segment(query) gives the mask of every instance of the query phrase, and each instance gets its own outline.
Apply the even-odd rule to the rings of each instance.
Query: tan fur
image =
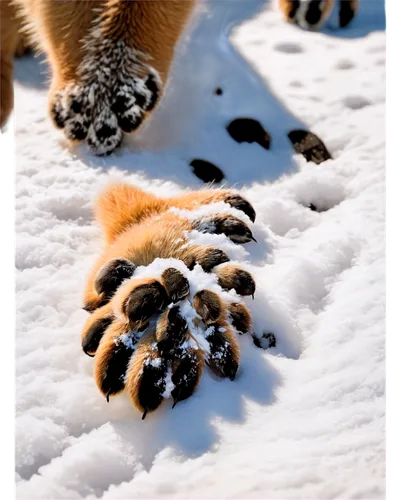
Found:
[[[0,22],[1,26],[0,37],[0,129],[4,126],[13,108],[14,101],[12,80],[13,66],[13,59],[14,55],[21,56],[24,54],[28,46],[25,36],[21,33],[22,23],[11,0],[0,0]]]
[[[50,107],[55,93],[70,83],[76,83],[78,68],[85,54],[85,49],[81,41],[93,27],[93,22],[100,17],[102,21],[101,28],[104,36],[111,40],[124,39],[130,47],[141,52],[150,63],[159,73],[164,84],[167,79],[176,44],[193,8],[195,0],[45,0],[1,0],[2,32],[1,41],[4,48],[4,59],[6,63],[2,64],[1,73],[2,83],[7,93],[7,86],[11,88],[12,76],[12,59],[17,47],[16,43],[7,44],[8,34],[15,33],[18,28],[15,19],[16,12],[20,13],[33,41],[46,53],[52,72],[52,80],[50,92]],[[5,122],[12,107],[12,98],[6,93],[2,104],[1,113]]]
[[[85,352],[90,355],[95,352],[94,365],[94,376],[100,391],[108,398],[126,388],[134,406],[144,412],[143,417],[162,403],[167,365],[171,369],[177,383],[173,397],[175,403],[190,396],[199,382],[205,360],[218,375],[231,378],[235,377],[240,358],[240,349],[233,330],[228,321],[236,319],[241,326],[240,333],[251,329],[251,315],[243,304],[225,304],[217,293],[209,290],[201,290],[194,295],[192,305],[199,316],[197,320],[197,326],[208,326],[214,329],[211,337],[209,332],[210,352],[203,352],[202,348],[178,351],[189,336],[196,340],[184,320],[176,321],[177,317],[174,312],[169,326],[171,308],[164,309],[172,300],[176,300],[175,308],[179,308],[179,301],[189,296],[189,282],[180,271],[173,268],[166,269],[159,280],[151,277],[135,278],[135,273],[118,287],[112,296],[103,297],[95,291],[95,280],[100,267],[115,258],[127,259],[138,266],[151,264],[156,258],[176,258],[188,265],[205,260],[210,250],[219,251],[211,247],[188,244],[185,234],[196,222],[181,218],[168,210],[172,207],[191,210],[202,204],[224,200],[228,203],[238,203],[241,208],[253,210],[248,202],[231,191],[217,190],[193,192],[177,197],[160,199],[133,186],[122,184],[115,184],[108,187],[97,199],[95,211],[97,220],[103,229],[106,242],[104,253],[96,263],[89,277],[85,294],[85,303],[93,313],[86,323],[82,335],[82,341]],[[238,283],[245,272],[245,287],[250,274],[233,264],[212,267],[210,271],[215,272],[221,284],[227,289],[234,288],[240,294]],[[155,327],[141,333],[150,324],[150,319],[159,316]],[[140,400],[147,402],[149,407],[143,408]],[[131,343],[139,340],[133,351]],[[160,364],[147,364],[153,360]],[[110,317],[114,323],[107,324]],[[124,340],[118,337],[125,334]]]
[[[203,191],[196,192],[173,198],[159,199],[127,184],[114,184],[107,188],[97,199],[95,209],[97,221],[103,228],[107,245],[103,254],[96,263],[89,277],[84,300],[85,304],[98,304],[101,300],[94,288],[94,279],[100,267],[108,261],[114,258],[122,257],[132,261],[138,266],[143,265],[148,265],[157,258],[176,258],[181,260],[188,266],[192,265],[195,260],[201,259],[210,247],[192,245],[188,246],[183,245],[187,240],[183,234],[192,227],[190,222],[168,211],[172,206],[183,209],[192,209],[201,204],[220,201],[230,192],[225,190]]]
[[[164,84],[167,80],[176,44],[187,22],[197,0],[1,0],[1,53],[0,68],[1,90],[0,113],[0,127],[5,124],[13,107],[12,73],[13,69],[12,59],[15,54],[23,52],[26,46],[26,35],[22,35],[23,31],[29,32],[30,41],[47,54],[52,73],[52,79],[48,106],[53,107],[56,94],[70,84],[75,85],[78,81],[78,69],[86,53],[82,41],[88,35],[96,19],[102,19],[101,28],[103,36],[111,40],[124,40],[129,46],[143,54],[144,59],[157,70]],[[279,0],[279,6],[285,17],[290,22],[289,15],[292,8],[291,0]],[[335,0],[326,0],[323,15],[323,20],[327,19]],[[359,0],[349,0],[354,13],[358,8]],[[74,143],[74,138],[68,137]]]

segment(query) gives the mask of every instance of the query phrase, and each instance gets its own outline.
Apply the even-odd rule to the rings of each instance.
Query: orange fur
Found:
[[[184,233],[193,227],[188,220],[179,217],[168,210],[172,207],[192,209],[203,203],[211,203],[215,201],[221,201],[229,191],[221,190],[200,191],[173,198],[159,199],[127,184],[114,184],[109,187],[97,198],[95,209],[96,217],[104,232],[107,246],[103,254],[96,263],[89,277],[86,289],[84,303],[89,304],[101,303],[101,299],[94,289],[94,279],[101,266],[111,259],[122,257],[134,262],[137,266],[148,265],[157,258],[176,258],[182,260],[187,266],[191,266],[195,260],[200,260],[211,247],[206,247],[193,245],[187,246],[183,245],[187,240]]]
[[[79,69],[87,51],[82,41],[93,29],[95,20],[101,20],[100,27],[103,37],[111,41],[123,40],[132,49],[139,52],[143,57],[158,73],[164,83],[167,79],[176,44],[187,22],[196,0],[66,0],[1,0],[2,31],[1,40],[3,46],[2,53],[1,76],[4,93],[1,106],[2,121],[5,122],[12,108],[13,102],[9,87],[12,87],[12,58],[18,47],[14,40],[8,44],[11,33],[14,39],[21,21],[15,21],[16,13],[19,12],[32,39],[39,48],[46,52],[52,71],[52,79],[49,103],[51,112],[58,92],[69,85],[77,85],[79,81]],[[143,76],[143,67],[138,66],[136,76]]]

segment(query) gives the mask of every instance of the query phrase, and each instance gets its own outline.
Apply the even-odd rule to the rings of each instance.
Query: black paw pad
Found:
[[[97,155],[107,155],[113,152],[122,142],[122,132],[119,126],[116,115],[109,109],[105,108],[94,119],[88,133],[88,144],[92,151]]]
[[[112,111],[116,114],[118,120],[118,124],[123,131],[127,133],[130,133],[137,129],[141,124],[144,118],[144,113],[143,108],[146,102],[146,97],[136,91],[134,86],[129,84],[121,84],[116,92],[115,99],[111,107]]]
[[[241,211],[247,215],[252,222],[254,222],[256,217],[256,213],[254,209],[250,203],[239,195],[233,194],[227,196],[223,201],[228,204],[234,208]]]
[[[136,266],[131,262],[126,259],[114,259],[108,262],[100,268],[95,278],[94,287],[97,293],[105,298],[109,299],[112,297],[124,280],[129,279],[134,273]]]
[[[303,155],[306,160],[319,164],[323,163],[323,162],[332,158],[325,145],[316,135],[308,131],[302,130],[294,130],[288,133],[288,136],[293,145],[295,152]]]
[[[168,303],[168,296],[163,286],[159,283],[155,281],[154,283],[140,285],[131,292],[129,296],[125,301],[122,308],[124,314],[128,317],[131,322],[139,324],[144,324],[159,311],[163,309]]]
[[[161,277],[163,284],[168,295],[173,303],[175,303],[185,298],[189,293],[189,283],[186,277],[178,270],[174,268],[167,268],[163,273]]]

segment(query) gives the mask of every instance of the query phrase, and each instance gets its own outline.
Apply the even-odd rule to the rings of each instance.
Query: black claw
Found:
[[[109,398],[111,391],[112,390],[109,390],[106,395],[106,401],[109,402]]]
[[[175,407],[180,400],[179,395],[180,397],[180,390],[179,390],[176,395],[173,402],[172,409],[175,408]]]
[[[146,408],[143,413],[142,418],[142,420],[144,420],[148,412],[148,409]]]
[[[257,243],[258,243],[258,242],[252,234],[251,239],[251,240]]]
[[[228,378],[232,381],[235,379],[238,367],[231,367],[228,371],[227,369],[227,374]]]
[[[254,300],[255,295],[253,293],[252,296],[252,300]]]

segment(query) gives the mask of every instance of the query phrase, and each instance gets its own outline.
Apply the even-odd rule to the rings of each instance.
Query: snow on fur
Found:
[[[385,465],[384,425],[385,407],[385,172],[384,168],[385,60],[384,0],[362,1],[359,15],[347,30],[335,31],[328,26],[320,33],[305,32],[283,23],[276,6],[266,8],[265,0],[225,1],[211,0],[199,14],[197,23],[183,41],[163,103],[139,135],[128,139],[120,150],[104,160],[91,156],[84,145],[71,150],[47,117],[47,93],[39,69],[30,59],[19,61],[16,68],[16,139],[17,143],[16,222],[17,235],[16,426],[17,498],[22,499],[111,500],[133,498],[384,498]],[[217,380],[206,370],[195,394],[172,410],[168,402],[143,422],[124,394],[107,403],[96,388],[92,375],[93,361],[81,352],[80,332],[87,315],[81,308],[85,279],[102,246],[100,232],[93,222],[91,208],[94,197],[109,180],[124,180],[158,195],[169,196],[201,186],[188,165],[193,158],[204,158],[223,169],[228,185],[239,189],[258,211],[253,231],[258,242],[237,247],[222,235],[190,235],[217,244],[257,278],[256,299],[243,298],[253,314],[255,332],[274,332],[278,345],[266,351],[255,348],[249,335],[240,336],[241,362],[236,381]],[[293,128],[309,128],[324,140],[334,159],[317,166],[292,153],[286,133]],[[270,152],[254,144],[236,144],[225,131],[226,124],[240,116],[259,119],[272,138]],[[218,287],[214,277],[196,268],[188,274],[191,287]],[[220,29],[247,20],[232,36],[230,45]],[[157,262],[136,273],[159,275],[166,263]],[[184,267],[174,260],[172,264],[183,272]],[[213,92],[218,86],[224,90],[221,96]],[[309,210],[310,202],[320,211]]]

